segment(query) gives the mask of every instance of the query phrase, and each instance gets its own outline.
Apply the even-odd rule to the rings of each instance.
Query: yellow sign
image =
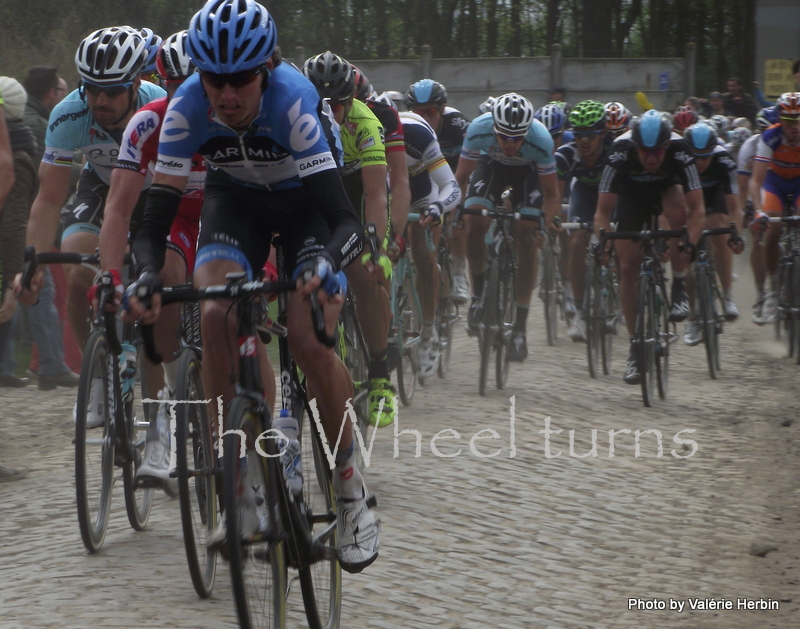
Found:
[[[795,90],[795,83],[792,71],[792,61],[787,59],[765,60],[765,69],[764,92],[766,100],[775,101],[781,94]]]

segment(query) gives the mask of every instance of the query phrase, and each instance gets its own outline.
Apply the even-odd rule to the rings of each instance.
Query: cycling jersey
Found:
[[[45,141],[46,146],[42,159],[44,163],[61,166],[72,167],[74,150],[81,150],[87,161],[87,169],[94,171],[105,185],[109,185],[112,169],[119,153],[120,141],[123,130],[108,130],[100,126],[95,120],[87,104],[81,96],[78,90],[75,90],[55,106],[50,115]],[[138,91],[138,108],[167,94],[163,89],[153,84],[143,81]],[[151,177],[147,177],[145,187],[149,186]]]
[[[580,152],[574,142],[563,145],[556,150],[555,157],[558,180],[571,184],[570,191],[568,221],[588,222],[592,221],[596,209],[599,185],[606,161],[613,139],[608,135],[601,148],[601,153],[593,166],[589,167],[582,161]]]
[[[152,171],[157,159],[158,151],[158,139],[168,104],[167,98],[162,98],[151,102],[137,111],[127,125],[123,137],[119,157],[114,167],[136,171],[145,176]],[[189,273],[193,271],[199,220],[203,203],[206,168],[202,156],[196,154],[192,162],[192,169],[178,209],[178,215],[174,221],[168,241],[179,251],[186,262]]]
[[[367,100],[366,104],[372,112],[378,119],[384,129],[384,140],[386,153],[399,152],[405,152],[403,127],[396,109],[386,104],[372,100]]]
[[[752,170],[752,163],[754,159],[758,143],[760,139],[760,135],[754,135],[747,139],[740,148],[737,157],[737,173],[750,177]]]
[[[769,163],[770,172],[784,179],[800,178],[800,145],[790,146],[785,141],[782,128],[779,123],[766,129],[760,137],[757,147],[755,160]]]
[[[715,213],[728,213],[725,195],[738,194],[738,186],[736,176],[736,164],[727,151],[720,146],[716,146],[713,151],[711,161],[707,169],[699,175],[703,191],[706,210],[706,214]]]
[[[442,153],[453,171],[457,168],[458,161],[467,127],[470,121],[463,113],[451,107],[446,106],[442,114],[440,126],[436,134]]]
[[[555,174],[554,143],[546,127],[537,120],[533,120],[531,125],[526,134],[525,139],[517,153],[512,157],[505,157],[497,141],[492,114],[488,112],[474,119],[468,126],[462,147],[461,159],[477,160],[483,153],[494,160],[506,165],[528,165],[536,162],[539,175]]]
[[[338,154],[334,155],[331,148],[339,138],[334,136],[332,119],[322,113],[322,105],[314,85],[288,63],[282,63],[270,73],[267,88],[262,92],[260,112],[245,133],[239,134],[218,119],[205,94],[198,74],[193,75],[182,84],[170,102],[160,135],[158,161],[155,170],[163,174],[185,176],[190,175],[194,153],[200,153],[210,166],[228,176],[237,183],[272,190],[301,187],[301,177],[337,167]]]
[[[367,105],[358,100],[353,99],[352,107],[346,119],[340,127],[341,139],[344,152],[344,166],[340,171],[343,176],[357,173],[362,166],[377,165],[386,165],[384,135],[384,130],[377,118]]]

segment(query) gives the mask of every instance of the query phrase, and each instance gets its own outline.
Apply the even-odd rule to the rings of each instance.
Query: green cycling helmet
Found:
[[[601,129],[605,128],[606,120],[606,114],[604,104],[594,100],[585,100],[576,104],[569,114],[569,122],[573,128],[582,128]]]

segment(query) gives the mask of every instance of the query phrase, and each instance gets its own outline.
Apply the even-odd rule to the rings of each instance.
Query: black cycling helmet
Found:
[[[423,79],[411,85],[405,94],[404,101],[408,110],[412,110],[415,108],[426,105],[444,106],[447,101],[447,92],[445,87],[439,82],[429,79]]]
[[[348,98],[354,95],[356,84],[356,76],[350,63],[330,51],[322,53],[307,59],[303,66],[303,74],[314,84],[321,98],[328,98],[336,100]]]
[[[714,149],[718,144],[718,137],[715,129],[710,125],[701,122],[693,124],[685,130],[683,137],[690,145],[695,156],[703,155],[708,155],[712,153]]]
[[[669,144],[672,130],[670,122],[658,110],[652,109],[644,113],[636,122],[631,125],[631,139],[636,148],[655,149],[664,148]]]

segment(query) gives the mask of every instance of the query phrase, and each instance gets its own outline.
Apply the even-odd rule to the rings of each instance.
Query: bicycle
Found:
[[[670,307],[666,289],[666,280],[657,248],[657,242],[672,238],[682,238],[686,243],[687,235],[686,227],[679,230],[662,230],[658,229],[628,232],[616,232],[606,233],[601,229],[599,251],[605,251],[606,241],[624,239],[641,243],[643,252],[638,285],[638,307],[635,340],[641,373],[641,387],[644,406],[648,407],[652,406],[656,385],[659,399],[665,399],[668,391],[670,346],[678,337],[674,330],[674,323],[670,332],[669,311]]]
[[[440,346],[440,360],[437,372],[439,378],[445,379],[449,372],[453,342],[453,331],[461,319],[458,306],[453,300],[451,293],[452,283],[452,271],[449,241],[443,231],[442,237],[440,237],[437,255],[441,278],[436,315],[436,325]],[[451,223],[444,229],[452,229]]]
[[[123,391],[120,373],[120,358],[123,343],[130,343],[142,359],[138,326],[126,323],[122,325],[122,344],[119,338],[115,314],[100,307],[92,314],[91,331],[84,348],[76,404],[75,427],[75,473],[78,520],[83,543],[89,552],[97,553],[103,545],[109,521],[114,480],[114,467],[121,467],[127,516],[130,524],[137,531],[144,530],[149,519],[154,493],[153,487],[137,487],[136,472],[143,459],[145,440],[141,432],[149,426],[151,412],[142,405],[145,386],[141,368],[142,361],[138,360],[136,374],[125,374],[131,380],[129,390]],[[28,288],[39,264],[78,264],[97,269],[100,254],[62,253],[36,253],[32,247],[26,247],[22,283]],[[110,277],[101,275],[98,300],[101,305],[112,299],[115,290]],[[94,428],[87,425],[92,404],[102,417],[102,424]],[[143,395],[136,396],[137,382]],[[135,411],[141,411],[143,419]]]
[[[781,223],[785,225],[780,242],[780,248],[781,252],[778,269],[778,313],[776,321],[776,339],[780,339],[782,327],[786,334],[788,357],[793,358],[800,364],[800,215],[790,215],[791,200],[787,198],[787,210],[782,217],[767,217],[768,223]]]
[[[319,432],[309,420],[312,416],[305,394],[305,386],[289,353],[285,324],[288,299],[287,292],[294,289],[295,282],[248,281],[245,272],[228,274],[226,284],[197,289],[163,289],[162,304],[188,300],[229,299],[236,310],[236,330],[239,370],[237,395],[230,405],[223,439],[222,490],[227,536],[225,543],[229,561],[234,599],[241,627],[283,627],[286,619],[286,598],[289,592],[287,566],[297,569],[307,618],[312,629],[338,626],[341,609],[342,578],[336,551],[336,516],[331,474]],[[302,492],[296,495],[290,491],[284,479],[278,442],[265,436],[271,425],[271,411],[265,403],[256,349],[259,324],[264,323],[265,307],[260,296],[278,292],[279,322],[268,322],[270,333],[277,335],[279,347],[282,408],[297,419],[300,430],[301,452],[312,452],[310,464],[305,465]],[[327,336],[322,312],[312,294],[312,311],[317,338],[332,348],[337,340]],[[285,277],[280,245],[278,243],[278,277]],[[253,513],[256,519],[255,530],[245,531],[244,523],[252,525]]]
[[[482,310],[478,328],[479,347],[481,360],[479,378],[479,395],[485,396],[489,365],[493,353],[495,358],[495,379],[496,387],[501,390],[506,386],[509,369],[506,350],[515,323],[516,311],[514,300],[514,282],[516,270],[516,258],[511,228],[513,221],[524,220],[539,222],[539,216],[525,215],[510,212],[503,203],[511,197],[511,188],[501,194],[502,203],[497,205],[495,210],[468,208],[462,209],[462,214],[493,218],[492,226],[487,235],[487,270],[483,293],[481,298]]]
[[[731,222],[729,227],[708,229],[703,230],[697,245],[694,270],[700,324],[711,378],[715,380],[720,369],[719,342],[718,335],[722,333],[724,321],[723,296],[717,280],[716,272],[713,266],[712,257],[708,248],[707,237],[730,234],[729,245],[739,240],[735,224]]]

